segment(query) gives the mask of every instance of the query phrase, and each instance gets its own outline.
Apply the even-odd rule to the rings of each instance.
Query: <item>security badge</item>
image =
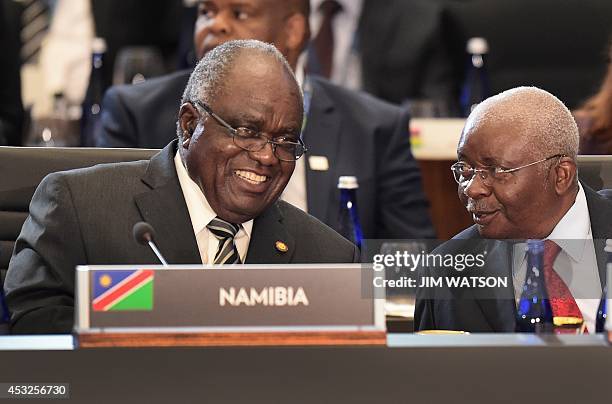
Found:
[[[324,156],[312,155],[308,157],[308,162],[311,170],[316,171],[325,171],[329,170],[329,163],[328,158]]]

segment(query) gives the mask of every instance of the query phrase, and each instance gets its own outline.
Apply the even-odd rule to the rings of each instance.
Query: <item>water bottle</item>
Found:
[[[527,269],[526,280],[522,290],[518,306],[516,322],[516,332],[542,333],[553,333],[553,315],[551,306],[546,291],[543,262],[544,246],[544,240],[527,240]]]
[[[486,65],[486,56],[489,50],[488,42],[483,38],[479,37],[475,37],[468,40],[466,48],[468,55],[468,59],[465,80],[462,87],[460,99],[460,104],[463,116],[467,118],[475,106],[490,96],[490,88],[488,75]]]
[[[5,300],[3,291],[0,286],[0,335],[9,333],[9,328],[10,318],[9,314],[8,307]]]
[[[102,100],[105,88],[104,83],[104,55],[107,48],[106,41],[102,38],[94,38],[92,45],[92,64],[89,87],[83,104],[81,142],[83,146],[93,146],[93,135],[99,123]]]
[[[606,331],[605,326],[607,315],[607,292],[608,284],[607,280],[606,280],[601,299],[598,308],[596,316],[596,333],[601,333]],[[607,253],[606,276],[612,269],[612,239],[608,239],[606,242],[606,246],[603,250]]]
[[[356,192],[358,188],[358,182],[356,177],[352,176],[339,176],[338,187],[340,191],[340,204],[338,229],[339,233],[359,247],[361,248],[363,239],[361,227],[359,219]]]

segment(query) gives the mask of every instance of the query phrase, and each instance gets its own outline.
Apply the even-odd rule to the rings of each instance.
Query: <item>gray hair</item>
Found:
[[[268,56],[273,58],[284,67],[284,69],[291,79],[295,82],[299,90],[301,104],[303,101],[303,95],[292,70],[286,59],[274,45],[256,40],[232,40],[217,46],[205,54],[205,55],[199,62],[191,74],[181,100],[180,105],[187,102],[202,101],[209,104],[212,101],[222,88],[225,81],[225,77],[231,70],[238,55],[244,50],[258,52],[264,56]],[[180,122],[177,121],[177,136],[182,141],[182,132],[180,126]]]
[[[492,120],[512,122],[520,126],[526,140],[525,149],[535,157],[543,158],[556,154],[564,154],[574,160],[578,152],[579,136],[577,125],[570,111],[558,98],[546,91],[535,87],[518,87],[503,92],[487,99],[478,105],[472,112],[468,118],[464,132],[471,131],[481,125]]]

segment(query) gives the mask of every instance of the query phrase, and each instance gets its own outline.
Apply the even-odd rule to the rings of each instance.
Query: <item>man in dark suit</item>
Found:
[[[299,135],[303,116],[302,95],[289,66],[274,46],[255,41],[232,41],[216,48],[199,62],[185,90],[179,114],[178,137],[149,161],[112,164],[52,174],[42,181],[30,204],[30,214],[17,241],[5,282],[6,299],[12,314],[12,331],[19,333],[70,332],[73,323],[74,273],[76,265],[111,264],[143,264],[156,262],[156,257],[147,247],[136,244],[130,233],[135,223],[145,220],[156,229],[159,248],[170,264],[285,263],[331,263],[358,262],[358,249],[322,223],[289,204],[277,200],[286,185],[303,150]]]
[[[359,183],[358,198],[364,238],[420,238],[433,237],[434,233],[427,210],[428,205],[421,188],[419,169],[410,152],[408,129],[409,117],[406,111],[366,95],[338,87],[325,80],[313,76],[304,79],[307,118],[303,138],[309,149],[307,157],[298,165],[284,197],[334,228],[338,220],[339,194],[336,188],[338,177],[342,175],[355,175]],[[308,23],[309,5],[307,0],[268,0],[264,1],[246,0],[237,5],[228,0],[209,0],[200,3],[195,35],[196,52],[200,58],[217,45],[231,39],[258,39],[274,44],[285,56],[299,78],[298,60],[310,36]],[[96,145],[103,147],[161,147],[174,137],[174,125],[176,121],[176,105],[189,73],[180,72],[138,85],[113,87],[106,93],[103,107],[101,131],[96,135]]]
[[[418,289],[415,316],[415,330],[439,329],[478,332],[511,332],[515,330],[516,307],[526,275],[525,249],[520,247],[525,239],[546,239],[544,255],[557,248],[556,255],[551,255],[551,266],[569,294],[563,296],[590,330],[594,330],[595,315],[605,280],[605,238],[612,238],[612,203],[578,181],[576,165],[578,146],[578,129],[569,110],[553,95],[533,87],[519,87],[489,98],[473,111],[467,121],[458,145],[458,162],[453,167],[460,199],[472,215],[475,224],[435,250],[438,254],[484,254],[485,266],[472,266],[460,272],[453,270],[442,273],[450,277],[490,276],[501,277],[509,281],[507,285],[488,289],[477,288],[423,287]],[[420,272],[424,277],[435,276],[440,269],[429,267]],[[556,310],[564,308],[553,305],[553,316],[565,317]]]
[[[21,43],[19,34],[21,26],[19,22],[21,17],[21,5],[13,1],[4,1],[0,6],[0,47],[3,51],[3,56],[0,62],[0,79],[2,83],[0,87],[0,145],[20,146],[22,142],[22,134],[24,113],[22,105],[20,71],[21,64],[20,59],[20,47]]]
[[[312,12],[311,21],[313,36],[308,53],[308,71],[330,78],[334,83],[354,89],[362,89],[375,96],[393,103],[408,103],[416,100],[431,102],[432,113],[444,116],[457,112],[454,107],[458,99],[454,86],[453,67],[443,40],[442,31],[443,24],[442,19],[445,3],[427,0],[320,0],[310,0]]]

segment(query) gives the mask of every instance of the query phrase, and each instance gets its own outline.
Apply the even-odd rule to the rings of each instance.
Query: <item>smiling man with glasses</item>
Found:
[[[450,291],[418,289],[415,316],[415,329],[448,329],[477,332],[514,331],[517,301],[527,274],[524,243],[526,239],[546,239],[544,255],[549,257],[551,267],[564,286],[566,302],[570,302],[574,314],[582,319],[589,329],[593,330],[595,315],[605,280],[605,254],[603,247],[605,239],[612,237],[612,203],[579,181],[576,163],[578,147],[578,130],[572,115],[562,102],[546,91],[532,87],[519,87],[489,98],[476,107],[467,119],[457,147],[458,161],[450,167],[458,188],[458,197],[472,216],[474,224],[437,249],[436,253],[452,255],[481,252],[486,256],[484,267],[465,270],[464,274],[501,276],[510,280],[509,285],[484,299],[477,298],[474,292],[452,290],[453,298],[440,299],[440,294]],[[431,269],[424,268],[422,274],[431,275]]]
[[[136,243],[131,230],[137,222],[146,221],[156,229],[156,244],[170,264],[230,264],[343,263],[359,261],[358,249],[333,230],[299,209],[278,199],[294,170],[295,162],[307,150],[299,137],[303,116],[302,93],[287,62],[274,46],[257,41],[228,41],[208,53],[194,70],[182,98],[177,125],[178,137],[150,160],[97,166],[92,168],[51,174],[42,181],[30,205],[30,214],[18,239],[5,282],[7,304],[12,313],[12,331],[18,333],[69,333],[73,326],[74,269],[77,265],[150,264],[158,261],[149,249]]]

